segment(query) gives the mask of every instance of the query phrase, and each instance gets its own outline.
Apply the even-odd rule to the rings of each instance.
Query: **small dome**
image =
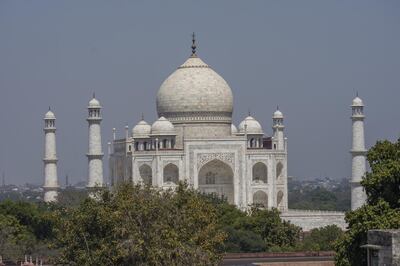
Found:
[[[279,109],[275,111],[273,115],[273,118],[283,118],[283,114]]]
[[[50,110],[45,114],[45,119],[55,119],[55,117],[54,113]]]
[[[238,130],[234,124],[231,124],[231,134],[233,135],[238,133]]]
[[[97,99],[93,97],[89,102],[89,107],[92,108],[99,108],[101,107],[100,103]]]
[[[151,132],[151,127],[146,121],[142,120],[132,129],[132,134],[134,138],[137,137],[148,137],[148,136]]]
[[[248,116],[240,123],[239,128],[239,132],[241,133],[245,133],[245,125],[247,125],[247,134],[263,134],[263,131],[261,126],[260,123],[251,116]]]
[[[363,102],[357,95],[357,97],[353,99],[352,104],[352,106],[364,106]]]
[[[172,123],[165,118],[166,117],[161,116],[157,121],[155,121],[151,127],[151,134],[154,135],[175,135],[175,129]]]

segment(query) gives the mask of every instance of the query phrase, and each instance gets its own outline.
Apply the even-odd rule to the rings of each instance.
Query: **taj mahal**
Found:
[[[113,140],[108,143],[107,151],[110,185],[114,186],[120,182],[138,183],[168,189],[174,189],[180,181],[185,181],[194,188],[205,193],[211,193],[222,197],[239,208],[244,209],[254,204],[266,208],[276,208],[280,210],[282,218],[300,226],[305,230],[332,224],[345,228],[344,213],[340,212],[292,210],[288,206],[288,192],[287,151],[288,141],[285,136],[284,115],[278,108],[271,116],[271,133],[264,129],[254,116],[250,114],[237,126],[232,123],[233,105],[233,93],[227,82],[197,55],[195,39],[192,39],[192,52],[188,59],[166,78],[159,88],[156,98],[157,120],[151,123],[142,118],[131,130],[127,125],[124,138],[118,140],[114,129]],[[351,151],[353,163],[351,178],[352,194],[352,210],[359,207],[365,202],[365,193],[359,184],[366,170],[363,115],[364,104],[358,96],[352,102],[351,109],[353,144]],[[88,170],[87,189],[93,189],[104,186],[103,167],[103,154],[101,136],[102,107],[99,101],[93,96],[88,105],[89,143],[87,156],[88,160]],[[44,200],[48,202],[57,200],[58,192],[55,115],[50,109],[45,115]]]

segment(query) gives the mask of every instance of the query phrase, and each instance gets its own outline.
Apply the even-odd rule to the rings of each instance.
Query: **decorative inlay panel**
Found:
[[[219,160],[227,164],[233,169],[234,169],[234,162],[235,158],[234,157],[234,153],[199,153],[201,154],[197,154],[197,168],[198,170],[207,163],[215,159]]]

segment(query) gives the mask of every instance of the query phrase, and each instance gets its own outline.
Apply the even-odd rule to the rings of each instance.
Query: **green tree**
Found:
[[[341,184],[337,189],[329,190],[325,188],[321,187],[304,187],[300,189],[291,189],[289,192],[289,204],[290,208],[297,209],[330,210],[341,210],[339,211],[347,210],[350,205],[349,200],[350,191],[348,188],[347,190],[348,184]]]
[[[302,250],[313,251],[330,251],[334,249],[334,243],[343,236],[343,232],[338,226],[334,225],[330,225],[320,228],[316,228],[311,230],[308,235],[305,236],[302,243]]]
[[[217,249],[224,242],[225,234],[218,228],[216,210],[202,195],[181,183],[175,192],[146,187],[134,186],[130,184],[122,184],[113,193],[105,191],[98,196],[98,201],[88,198],[76,208],[69,208],[57,211],[57,244],[61,253],[60,260],[71,265],[200,265],[218,264],[220,258]]]
[[[279,215],[279,211],[276,209],[266,210],[255,208],[250,211],[249,219],[249,223],[246,223],[245,226],[256,233],[261,235],[265,243],[266,251],[270,251],[273,247],[276,251],[276,247],[277,248],[284,250],[295,246],[299,239],[301,228],[294,225],[289,222],[282,220]]]
[[[20,258],[25,254],[31,252],[35,242],[35,238],[29,230],[24,226],[20,224],[18,220],[14,217],[10,215],[6,215],[0,214],[0,252],[4,257],[6,259],[10,259],[15,261]]]
[[[24,226],[35,235],[36,238],[40,240],[46,239],[51,237],[52,231],[52,220],[48,211],[48,206],[32,203],[21,201],[16,201],[6,200],[0,203],[0,214],[13,216],[17,219],[20,224]]]
[[[366,204],[356,210],[346,213],[346,220],[349,226],[349,230],[347,230],[341,240],[337,242],[335,259],[337,265],[366,265],[366,251],[359,246],[366,244],[367,240],[367,232],[371,229],[396,229],[400,228],[400,195],[399,191],[400,181],[400,139],[394,143],[387,141],[378,141],[375,146],[370,149],[367,155],[367,158],[371,168],[371,172],[367,173],[361,184],[364,186],[368,198]]]
[[[87,198],[87,190],[77,189],[73,187],[67,187],[59,192],[57,205],[59,206],[68,207],[75,207],[79,206],[80,203]]]
[[[216,206],[219,226],[226,232],[228,236],[224,243],[224,247],[222,251],[227,252],[259,252],[272,250],[282,250],[293,249],[299,240],[300,228],[280,218],[278,209],[267,210],[258,208],[254,206],[247,212],[239,210],[236,206],[229,204],[224,200],[208,196],[208,199]]]
[[[366,176],[362,183],[363,187],[364,187],[368,197],[368,204],[372,205],[376,204],[381,200],[383,200],[389,204],[391,208],[395,208],[396,209],[400,207],[400,138],[397,142],[393,143],[386,140],[378,142],[368,153],[367,157],[371,170]]]

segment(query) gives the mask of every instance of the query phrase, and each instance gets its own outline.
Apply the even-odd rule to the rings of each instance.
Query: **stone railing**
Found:
[[[336,225],[342,229],[342,230],[346,230],[347,225],[344,219],[345,217],[345,212],[331,211],[309,210],[297,210],[290,209],[281,213],[281,218],[294,224],[300,227],[305,231],[309,231],[315,228],[323,227],[329,225]]]

